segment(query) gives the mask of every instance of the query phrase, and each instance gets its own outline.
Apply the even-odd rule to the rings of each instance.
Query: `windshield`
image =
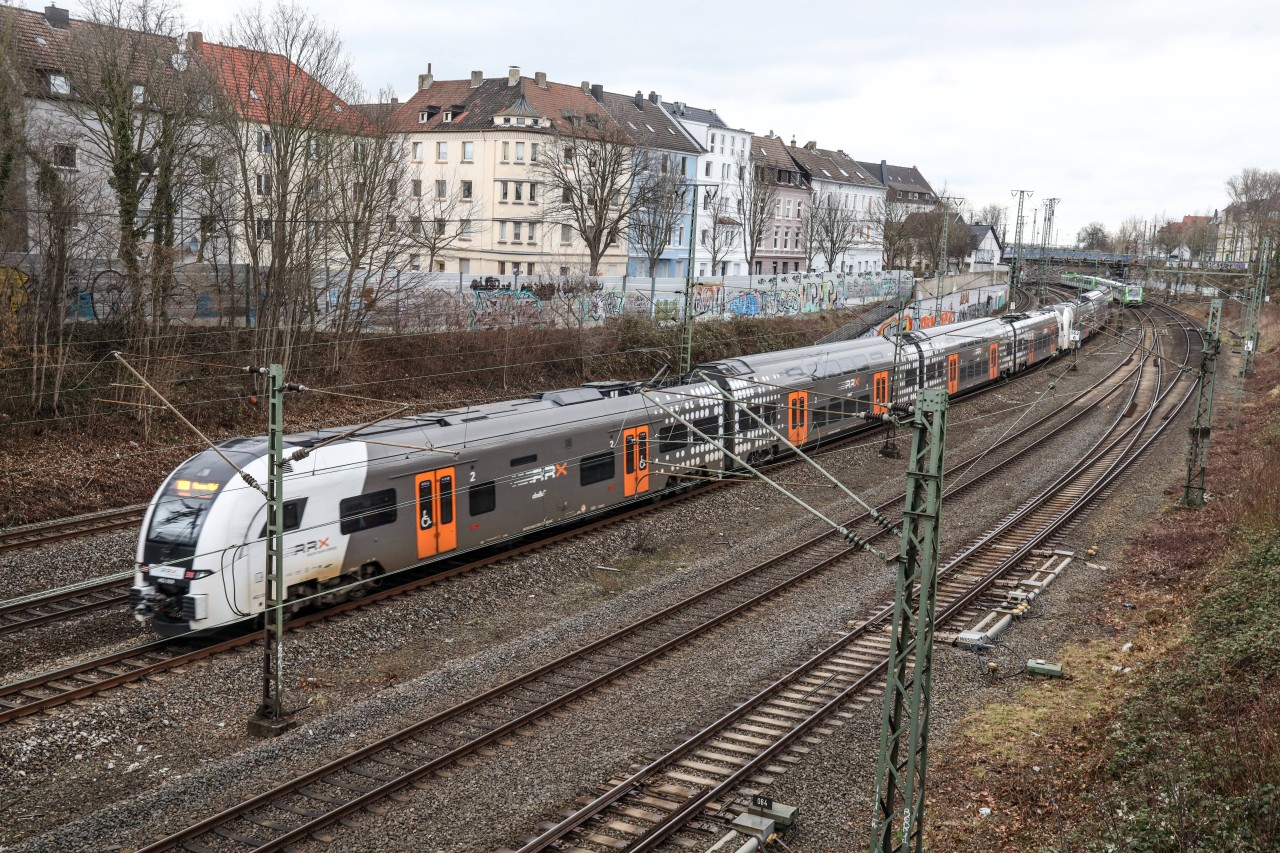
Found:
[[[146,538],[151,542],[175,545],[195,546],[200,530],[217,495],[225,489],[235,474],[235,469],[213,450],[206,450],[187,461],[175,471],[156,503]],[[233,457],[240,456],[236,464],[243,465],[259,454],[225,448],[224,452]]]

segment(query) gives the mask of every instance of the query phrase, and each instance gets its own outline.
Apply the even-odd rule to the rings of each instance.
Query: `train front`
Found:
[[[211,448],[193,456],[172,472],[153,498],[147,512],[136,555],[137,567],[129,601],[136,619],[151,623],[160,634],[171,636],[218,627],[245,617],[235,605],[233,562],[245,539],[239,520],[263,503],[261,497],[240,478],[235,467]],[[256,476],[266,449],[265,440],[238,439],[223,443],[218,449],[242,469],[249,468]]]

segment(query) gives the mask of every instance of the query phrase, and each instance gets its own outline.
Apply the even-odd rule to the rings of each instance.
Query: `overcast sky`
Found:
[[[665,98],[713,108],[732,126],[844,150],[858,159],[918,166],[939,192],[945,186],[975,209],[989,202],[1013,206],[1010,189],[1034,189],[1031,205],[1059,196],[1057,232],[1067,242],[1081,225],[1097,218],[1112,228],[1131,213],[1174,217],[1225,206],[1225,178],[1246,166],[1280,168],[1280,119],[1274,88],[1280,77],[1280,3],[1160,0],[847,2],[751,2],[499,0],[312,0],[304,4],[342,35],[360,78],[372,92],[390,83],[403,100],[431,62],[436,79],[464,78],[475,68],[498,77],[511,65],[574,85],[586,79],[621,93],[655,90]],[[215,41],[241,3],[237,0],[184,0],[188,25]]]

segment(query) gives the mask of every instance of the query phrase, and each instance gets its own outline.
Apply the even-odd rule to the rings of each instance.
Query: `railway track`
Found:
[[[802,741],[833,716],[866,707],[882,695],[890,645],[885,626],[894,609],[891,602],[871,612],[846,635],[691,738],[636,772],[609,782],[604,793],[520,845],[517,853],[569,849],[578,853],[657,850],[670,842],[679,847],[705,846],[745,809],[741,799],[757,792],[808,751]],[[1038,575],[1073,555],[1043,546],[1109,489],[1164,431],[1169,420],[1185,405],[1195,385],[1180,372],[1166,384],[1159,361],[1148,369],[1119,418],[1088,454],[1063,476],[970,545],[939,570],[937,624],[940,629],[964,627],[1010,605],[1009,591]]]
[[[10,528],[0,531],[0,553],[34,547],[68,539],[94,535],[140,524],[145,514],[146,506],[131,506],[114,510],[43,523]]]
[[[128,602],[129,581],[118,576],[104,578],[53,591],[0,602],[0,635],[6,634],[70,618]]]
[[[822,534],[696,595],[532,671],[188,827],[143,849],[152,853],[165,849],[206,850],[213,844],[268,850],[282,849],[314,836],[325,841],[324,828],[468,755],[484,749],[585,695],[799,584],[859,553],[833,534]],[[1104,379],[1068,404],[1082,403],[1069,420],[1074,421],[1124,385],[1119,381],[1106,388]],[[1054,435],[1064,424],[1058,424],[1023,448],[969,479],[959,489],[968,489]],[[846,523],[868,539],[886,534],[864,514]],[[1011,442],[1052,422],[1057,412],[1046,415],[1005,440]],[[985,457],[984,453],[951,468],[952,476]],[[898,509],[902,496],[883,503],[880,511]]]

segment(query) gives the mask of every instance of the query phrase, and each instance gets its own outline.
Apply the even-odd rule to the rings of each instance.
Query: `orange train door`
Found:
[[[989,378],[994,380],[998,377],[999,365],[998,344],[992,343],[989,347]]]
[[[788,439],[790,443],[797,446],[801,445],[807,440],[809,425],[808,392],[800,391],[788,393]]]
[[[959,371],[958,368],[958,354],[950,354],[947,360],[947,389],[949,394],[956,394],[958,390]]]
[[[417,516],[417,549],[419,558],[423,559],[452,550],[457,547],[455,468],[445,468],[415,475],[415,493]]]
[[[623,430],[624,478],[624,496],[631,496],[649,491],[649,426],[642,426]]]
[[[1028,345],[1027,364],[1029,365],[1034,361],[1035,347],[1035,340],[1034,331],[1028,335]]]
[[[879,415],[888,412],[889,396],[889,371],[874,373],[873,380],[872,414]]]

